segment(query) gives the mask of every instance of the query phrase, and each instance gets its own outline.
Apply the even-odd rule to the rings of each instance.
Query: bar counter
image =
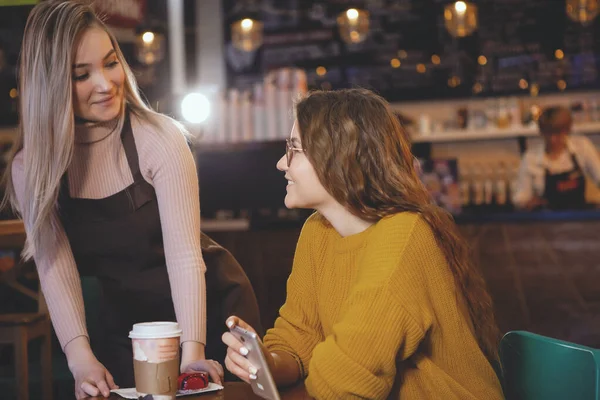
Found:
[[[502,332],[521,329],[600,348],[600,215],[600,209],[589,209],[580,211],[551,212],[467,213],[456,217],[457,224],[470,245],[474,259],[481,267],[494,301],[497,320]],[[202,226],[205,232],[232,252],[246,271],[254,287],[261,311],[263,327],[271,327],[285,298],[285,285],[292,266],[293,255],[303,221],[280,221],[255,221],[245,224],[228,222],[228,228],[220,231],[218,222],[213,221]]]

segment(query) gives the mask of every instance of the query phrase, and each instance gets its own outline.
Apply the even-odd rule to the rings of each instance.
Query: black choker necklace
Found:
[[[76,116],[74,118],[75,123],[79,125],[80,124],[95,124],[100,122],[101,121],[97,121],[89,120]]]

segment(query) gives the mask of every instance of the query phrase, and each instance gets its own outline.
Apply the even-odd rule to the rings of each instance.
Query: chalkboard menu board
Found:
[[[473,35],[458,39],[452,37],[444,28],[443,7],[450,2],[443,0],[375,0],[359,2],[348,0],[268,0],[251,2],[236,0],[224,0],[227,73],[229,87],[244,88],[262,79],[268,71],[281,67],[298,67],[306,69],[310,88],[337,88],[361,86],[376,90],[391,101],[472,96],[498,96],[528,92],[536,85],[541,93],[563,90],[600,89],[600,79],[597,72],[600,50],[600,21],[585,27],[567,18],[564,0],[471,0],[478,6],[479,26]],[[336,15],[352,6],[362,8],[370,12],[370,32],[367,40],[359,44],[345,44],[338,35]],[[256,52],[247,53],[237,50],[231,44],[230,23],[244,17],[258,18],[264,23],[264,44]],[[324,75],[316,74],[319,65],[327,69]]]
[[[21,44],[22,36],[29,11],[31,10],[32,6],[9,7],[5,6],[0,6],[0,126],[12,126],[16,125],[18,121],[16,92],[17,88],[17,62]]]

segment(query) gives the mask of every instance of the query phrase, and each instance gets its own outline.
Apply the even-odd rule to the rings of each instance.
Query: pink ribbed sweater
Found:
[[[131,122],[141,170],[145,180],[153,185],[157,196],[162,228],[166,261],[177,319],[183,330],[182,341],[195,341],[206,343],[206,303],[205,266],[200,249],[200,217],[198,181],[195,163],[184,136],[176,129],[166,132],[158,131],[147,122],[132,115]],[[75,198],[101,199],[117,193],[134,182],[121,141],[118,120],[109,123],[90,126],[77,126],[75,134],[75,146],[74,157],[68,171],[70,195]],[[87,335],[82,295],[78,271],[65,233],[62,229],[56,236],[56,243],[51,254],[38,254],[35,258],[42,288],[56,333],[63,349],[74,338]],[[12,174],[18,201],[22,202],[25,189],[23,151],[15,156]]]

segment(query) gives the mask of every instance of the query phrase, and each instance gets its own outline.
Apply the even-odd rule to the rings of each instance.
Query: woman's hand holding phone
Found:
[[[245,356],[248,355],[248,350],[241,341],[230,332],[225,332],[222,337],[223,342],[228,346],[227,355],[225,361],[226,368],[232,373],[244,381],[248,383],[255,379],[258,371],[257,366],[253,365]],[[237,326],[253,333],[256,333],[252,327],[238,317],[232,316],[227,319],[226,324],[230,330]],[[272,354],[264,348],[262,341],[258,337],[258,341],[265,359],[270,370],[273,371],[275,366],[274,360]]]

